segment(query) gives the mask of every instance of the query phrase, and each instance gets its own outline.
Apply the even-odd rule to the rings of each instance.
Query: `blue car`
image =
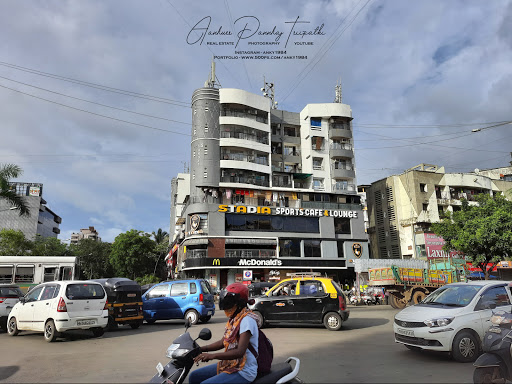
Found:
[[[153,286],[142,295],[144,320],[148,323],[151,324],[158,320],[181,319],[189,319],[191,324],[196,324],[198,321],[205,322],[209,321],[215,312],[215,307],[214,298],[210,285],[206,280],[200,279],[193,279],[189,280],[179,280],[160,283]]]

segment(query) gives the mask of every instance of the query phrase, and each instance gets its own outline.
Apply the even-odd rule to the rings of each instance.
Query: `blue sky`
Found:
[[[237,18],[254,15],[260,22],[260,30],[288,29],[292,20],[310,21],[307,27],[323,25],[324,36],[293,37],[287,48],[287,54],[308,56],[308,60],[217,60],[217,76],[223,88],[240,88],[259,94],[264,79],[274,82],[279,108],[298,112],[308,103],[332,102],[337,79],[342,79],[343,102],[352,106],[358,184],[366,184],[422,163],[444,165],[448,171],[462,172],[508,165],[512,148],[512,124],[471,133],[479,123],[511,121],[510,103],[512,90],[512,3],[508,1],[377,1],[373,0],[321,1],[257,1],[237,0],[187,1],[165,0],[57,1],[5,0],[0,3],[0,111],[1,120],[0,163],[18,163],[25,171],[19,181],[42,182],[48,205],[63,218],[60,239],[66,239],[81,228],[95,226],[104,240],[112,241],[118,233],[134,228],[149,232],[169,228],[170,204],[170,180],[190,162],[190,97],[207,80],[212,56],[234,55],[233,47],[186,43],[191,26],[210,15],[212,28],[230,30]],[[243,41],[240,48],[255,49]],[[210,41],[227,41],[217,36]],[[306,41],[314,45],[294,45]]]

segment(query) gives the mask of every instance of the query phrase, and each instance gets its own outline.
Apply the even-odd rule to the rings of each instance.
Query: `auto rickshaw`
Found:
[[[107,294],[108,302],[107,304],[109,316],[108,321],[108,330],[113,330],[117,328],[119,324],[129,324],[132,329],[137,329],[143,322],[142,302],[141,293],[141,288],[139,284],[129,279],[116,277],[117,278],[101,279],[92,280],[102,284]]]

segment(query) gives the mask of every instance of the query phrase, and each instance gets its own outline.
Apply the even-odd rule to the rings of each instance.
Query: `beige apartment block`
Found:
[[[72,233],[70,243],[75,245],[79,243],[79,241],[80,241],[84,239],[90,239],[98,241],[101,241],[101,239],[98,234],[98,233],[92,225],[88,228],[82,229],[81,228],[79,233]]]
[[[476,195],[483,193],[491,195],[498,193],[504,193],[508,197],[512,191],[512,167],[501,168],[497,170],[476,171],[469,173],[446,173],[444,167],[426,164],[421,164],[398,175],[393,175],[375,182],[366,190],[369,222],[368,232],[370,239],[371,254],[373,258],[401,258],[405,259],[416,258],[426,259],[436,247],[439,252],[441,239],[436,239],[430,230],[430,224],[439,221],[443,212],[461,210],[461,199],[466,199],[470,204],[478,204],[475,200]],[[429,238],[437,240],[435,246],[428,247]]]

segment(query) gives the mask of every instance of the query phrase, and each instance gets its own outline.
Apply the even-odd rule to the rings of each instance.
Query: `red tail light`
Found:
[[[345,297],[344,299],[343,295],[338,295],[339,301],[339,306],[340,310],[345,310],[346,308]]]
[[[62,297],[61,297],[58,304],[57,311],[58,312],[67,312],[67,309],[66,304]]]
[[[6,297],[0,297],[0,303],[4,303],[2,302],[5,301]]]
[[[104,306],[103,310],[108,310],[108,299],[107,299]]]
[[[204,302],[204,298],[203,294],[200,294],[199,297],[199,303],[201,306]]]

